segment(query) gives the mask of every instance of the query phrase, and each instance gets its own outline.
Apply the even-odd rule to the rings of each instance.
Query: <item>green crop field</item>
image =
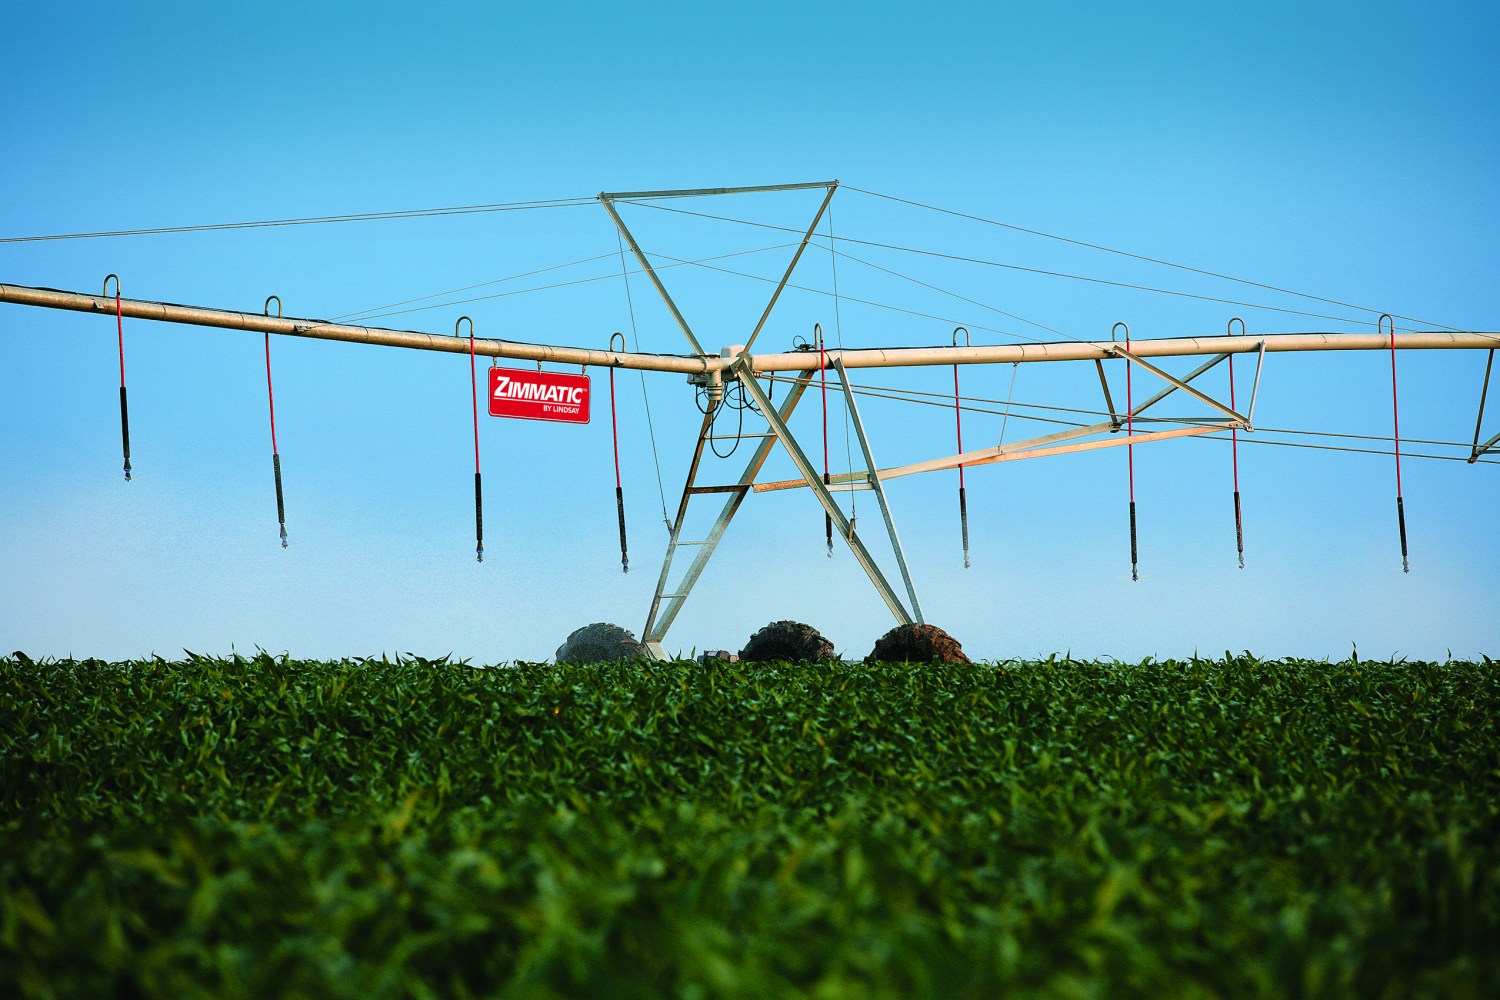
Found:
[[[440,660],[301,662],[281,658],[34,662],[18,654],[0,662],[0,995],[26,997],[916,997],[1500,997],[1500,674],[1495,663],[1329,663],[1240,657],[1131,664],[1056,660],[975,665],[721,664],[472,667]]]

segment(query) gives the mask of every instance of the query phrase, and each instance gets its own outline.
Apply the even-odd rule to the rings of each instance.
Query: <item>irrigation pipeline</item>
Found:
[[[0,283],[0,303],[93,313],[200,326],[451,353],[468,353],[468,346],[455,337],[418,331],[343,324],[316,319],[284,317],[136,299],[115,300],[86,293]],[[849,369],[1112,359],[1109,341],[1034,343],[980,346],[922,346],[828,350],[826,362]],[[1133,341],[1132,354],[1144,358],[1249,353],[1265,348],[1266,353],[1391,349],[1391,335],[1311,332],[1250,337],[1221,335]],[[607,366],[693,375],[724,371],[737,359],[705,355],[653,354],[559,346],[514,341],[484,340],[476,342],[474,353],[488,357],[567,364]],[[1449,349],[1488,350],[1500,346],[1500,332],[1423,331],[1394,335],[1396,349]],[[798,351],[754,356],[754,370],[758,372],[816,372],[821,361],[815,352]]]

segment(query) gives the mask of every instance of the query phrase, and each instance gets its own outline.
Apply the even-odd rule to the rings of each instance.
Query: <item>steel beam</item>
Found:
[[[1479,442],[1488,386],[1490,379],[1495,350],[1491,350],[1488,355],[1484,379],[1482,385],[1471,455],[1468,461],[1472,465],[1479,457],[1490,450],[1500,439],[1500,432],[1493,436],[1482,445]]]
[[[678,547],[692,488],[701,459],[705,442],[711,430],[717,402],[710,397],[703,419],[693,455],[689,465],[676,517],[670,525],[669,541],[642,635],[642,640],[653,657],[662,658],[659,634],[653,638],[653,631],[659,608],[664,596],[673,560]]]
[[[916,620],[905,607],[821,480],[821,474],[817,472],[785,422],[780,419],[766,394],[755,381],[751,356],[741,353],[735,357],[736,372],[754,402],[768,419],[780,442],[844,539],[880,595],[900,624],[911,624]]]
[[[845,400],[865,462],[868,481],[875,495],[886,526],[894,554],[907,591],[913,615],[918,623],[924,621],[914,585],[884,489],[877,465],[847,374],[836,360],[834,366],[839,375]]]
[[[122,298],[121,314],[132,318],[451,353],[468,353],[468,343],[446,334],[353,325]],[[988,346],[842,349],[826,352],[830,362],[837,358],[846,369],[881,368],[966,364],[1021,363],[1110,359],[1111,342],[1063,342]],[[1245,336],[1207,336],[1133,341],[1132,353],[1139,358],[1224,354],[1359,350],[1391,350],[1390,335],[1322,333],[1272,334],[1251,343]],[[700,353],[692,356],[617,352],[495,340],[476,341],[477,355],[564,364],[595,365],[691,374],[720,372],[734,361]],[[0,302],[91,313],[114,313],[116,301],[98,295],[0,283]],[[1494,349],[1500,346],[1500,333],[1425,331],[1396,335],[1396,349]],[[799,351],[755,357],[757,372],[817,371],[819,363],[816,353]]]
[[[1132,416],[1138,416],[1147,409],[1176,391],[1179,386],[1176,379],[1169,379],[1169,385],[1134,408]],[[1229,357],[1227,354],[1221,354],[1211,359],[1181,379],[1184,384],[1192,381]]]
[[[824,182],[815,182],[737,187],[693,189],[678,189],[654,191],[601,193],[598,197],[602,200],[630,200],[663,199],[742,194],[769,193],[830,188],[837,187],[838,180]]]
[[[970,467],[1097,450],[1128,445],[1139,445],[1155,441],[1218,433],[1236,426],[1236,422],[1222,421],[1160,431],[1137,433],[1132,438],[1112,437],[1050,447],[1036,447],[1013,452],[1010,446],[992,447],[906,465],[882,469],[873,477],[883,481],[921,473],[952,469],[961,464]],[[800,488],[807,484],[799,479],[756,484],[755,491],[762,492]],[[1098,433],[1109,428],[1108,422],[1086,429],[1091,433]]]
[[[602,193],[599,198],[658,293],[665,303],[695,353],[702,356],[705,352],[692,330],[663,284],[652,265],[642,251],[631,232],[615,209],[611,201]]]
[[[1257,364],[1253,381],[1251,401],[1247,411],[1247,429],[1253,431],[1253,417],[1255,409],[1267,345],[1267,341],[1263,340],[1259,344]]]
[[[467,355],[471,351],[468,339],[444,334],[337,323],[319,319],[286,317],[126,298],[120,299],[119,307],[122,317],[206,327]],[[672,372],[691,375],[706,374],[721,367],[716,358],[609,351],[477,338],[473,350],[479,356],[552,363]],[[0,302],[70,311],[115,315],[117,301],[112,297],[34,287],[0,284]]]
[[[1135,364],[1169,383],[1172,389],[1179,389],[1241,424],[1248,424],[1247,418],[1188,384],[1189,379],[1207,370],[1228,355],[1217,358],[1190,375],[1188,380],[1181,380],[1136,356],[1134,353],[1123,348],[1115,347],[1112,351],[1115,355],[1126,359],[1128,363]],[[1164,392],[1142,404],[1131,416],[1135,415],[1167,394]]]
[[[1117,430],[1121,422],[1116,413],[1102,361],[1096,359],[1095,363],[1107,408],[1111,418],[1112,424]]]
[[[750,352],[792,274],[799,262],[811,238],[828,207],[837,189],[836,180],[827,190],[826,194],[814,218],[775,289],[759,320],[743,346],[745,352]]]
[[[753,453],[737,483],[728,487],[693,487],[692,481],[713,421],[707,415],[696,448],[695,457],[679,508],[679,513],[664,560],[662,571],[642,635],[642,643],[655,644],[651,655],[661,656],[660,645],[738,510],[777,441],[774,435],[762,439]],[[699,542],[682,542],[680,536],[690,497],[710,492],[730,494],[707,537]],[[665,597],[665,590],[675,549],[687,545],[694,545],[699,549],[671,597]],[[789,418],[811,380],[813,373],[805,373],[795,380],[784,397],[779,414],[782,423]]]

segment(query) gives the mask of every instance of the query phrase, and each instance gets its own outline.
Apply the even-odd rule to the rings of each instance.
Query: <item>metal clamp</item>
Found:
[[[622,332],[616,332],[611,335],[609,343],[609,350],[612,352],[618,351],[623,353],[627,348],[628,344]],[[615,341],[618,337],[621,346],[617,349],[615,346]],[[619,362],[617,360],[614,366],[618,366]]]
[[[1227,327],[1226,336],[1234,336],[1233,327],[1234,323],[1239,323],[1241,328],[1240,336],[1246,335],[1246,326],[1244,320],[1239,317],[1233,317],[1228,322]]]
[[[1112,328],[1111,333],[1111,339],[1112,343],[1117,342],[1117,331],[1122,328],[1125,330],[1125,338],[1128,344],[1130,337],[1129,325],[1123,322],[1116,322]]]
[[[264,315],[270,316],[269,309],[270,304],[274,300],[277,306],[276,318],[282,317],[282,301],[278,296],[273,294],[267,297],[263,310]]]
[[[106,276],[103,283],[102,296],[109,297],[108,287],[110,280],[113,279],[116,285],[115,297],[120,297],[120,280],[118,275],[111,273]]]
[[[959,331],[963,333],[966,347],[972,347],[971,337],[968,329],[964,326],[957,326],[953,333],[952,346],[957,347],[957,342]]]
[[[461,316],[455,321],[454,336],[460,336],[459,329],[462,324],[466,322],[469,324],[469,335],[472,340],[474,333],[474,325],[472,319],[467,316]]]

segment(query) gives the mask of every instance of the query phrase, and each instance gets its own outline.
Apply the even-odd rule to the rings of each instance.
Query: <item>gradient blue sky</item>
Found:
[[[602,191],[830,180],[1467,329],[1500,329],[1500,118],[1500,11],[1485,3],[621,5],[368,4],[9,5],[0,51],[5,107],[0,237],[592,195]],[[488,419],[484,425],[487,561],[473,562],[468,367],[460,358],[283,339],[273,344],[291,548],[277,547],[260,337],[126,321],[135,482],[119,479],[114,323],[103,318],[0,306],[0,553],[0,647],[42,655],[125,657],[265,648],[308,658],[404,651],[490,661],[545,658],[574,626],[609,619],[639,632],[666,539],[636,379],[620,381],[633,573],[618,573],[607,419],[581,429]],[[1500,649],[1496,467],[1408,460],[1404,470],[1413,572],[1399,572],[1390,459],[1246,445],[1241,452],[1248,569],[1234,568],[1228,446],[1189,440],[1137,449],[1142,581],[1129,582],[1123,451],[990,467],[969,474],[974,568],[961,569],[952,473],[901,481],[890,492],[927,614],[982,658],[1060,653],[1128,658],[1248,649],[1262,656],[1468,656]],[[254,310],[275,292],[291,315],[325,317],[615,250],[613,229],[601,208],[0,246],[0,282],[94,291],[115,271],[129,296]],[[892,622],[846,551],[823,558],[821,512],[800,492],[752,499],[669,637],[669,649],[737,648],[764,622],[790,616],[816,624],[848,655],[862,655]],[[1140,337],[1220,332],[1235,311],[1257,332],[1361,328],[870,251],[867,259],[1081,337],[1102,338],[1121,319]],[[833,213],[840,234],[1292,307],[1305,304],[840,192]],[[1389,433],[1388,356],[1273,356],[1256,416],[1264,426]],[[388,318],[390,324],[447,333],[466,311],[482,336],[599,346],[630,323],[619,279]],[[1483,355],[1410,351],[1401,357],[1403,435],[1452,441],[1472,436]],[[669,275],[708,345],[742,341],[766,293],[760,284],[678,268]],[[777,234],[636,210],[628,217],[649,250],[684,257],[770,246]],[[865,411],[885,464],[952,452],[949,415],[869,402]],[[996,329],[1036,332],[853,264],[840,267],[840,291]],[[669,502],[680,485],[698,416],[679,378],[648,378]],[[843,303],[845,344],[947,343],[952,324]],[[1033,365],[1018,372],[1016,400],[1096,406],[1091,368]],[[780,349],[834,315],[827,296],[789,292],[759,349]],[[809,218],[816,201],[790,194],[700,207],[788,226]],[[643,348],[680,351],[681,339],[640,278],[633,283]],[[1003,397],[1010,369],[964,370],[964,389]],[[828,288],[828,255],[809,252],[798,280]],[[998,419],[969,417],[965,444],[994,441]],[[941,392],[951,371],[882,378]],[[773,275],[780,259],[769,251],[734,266]],[[876,542],[874,502],[864,496],[860,523]],[[565,273],[587,278],[619,267],[606,260]],[[811,401],[796,427],[816,432]]]

